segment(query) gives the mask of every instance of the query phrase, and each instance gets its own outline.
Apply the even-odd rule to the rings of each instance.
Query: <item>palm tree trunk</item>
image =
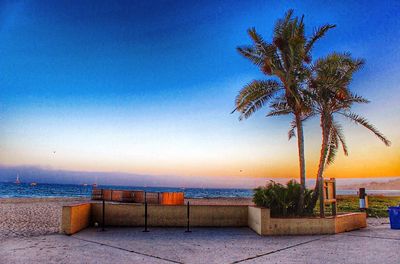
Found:
[[[323,217],[325,216],[324,207],[323,184],[323,174],[325,167],[328,150],[328,144],[330,133],[330,129],[329,120],[322,114],[320,124],[322,131],[322,142],[321,146],[319,163],[316,183],[310,205],[308,209],[311,211],[313,210],[317,202],[318,198],[320,199],[320,216]]]
[[[301,191],[300,198],[298,206],[298,214],[302,214],[304,210],[304,191],[306,187],[305,182],[306,177],[305,172],[305,164],[304,143],[304,137],[303,130],[302,121],[299,111],[295,116],[297,130],[298,150],[299,161],[300,177]]]

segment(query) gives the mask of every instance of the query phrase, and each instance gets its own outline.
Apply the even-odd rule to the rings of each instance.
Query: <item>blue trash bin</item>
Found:
[[[398,207],[389,207],[389,211],[388,209],[389,214],[391,229],[400,229],[400,206]]]

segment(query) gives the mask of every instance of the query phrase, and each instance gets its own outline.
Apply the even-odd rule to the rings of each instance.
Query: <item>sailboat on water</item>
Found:
[[[15,182],[15,184],[20,184],[21,182],[19,178],[19,175],[17,174]]]
[[[96,175],[95,183],[92,184],[92,188],[97,188],[98,177]]]

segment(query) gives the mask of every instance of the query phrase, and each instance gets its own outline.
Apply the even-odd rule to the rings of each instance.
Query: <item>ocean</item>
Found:
[[[35,186],[25,183],[18,184],[12,183],[0,183],[0,198],[29,197],[91,197],[92,187],[91,185],[83,186],[85,185],[61,184],[41,184],[39,183]],[[251,189],[238,189],[216,188],[185,188],[163,187],[150,187],[128,186],[122,186],[98,185],[97,188],[120,190],[142,190],[150,192],[179,192],[183,191],[185,193],[185,197],[192,198],[204,198],[227,197],[251,197],[253,193]]]
[[[18,184],[12,183],[0,183],[0,198],[15,198],[17,197],[24,198],[33,197],[31,198],[46,197],[90,197],[92,190],[92,186],[88,185],[58,184],[49,184],[39,183],[35,186],[25,183]],[[206,198],[229,197],[252,197],[253,193],[251,189],[212,188],[185,188],[163,187],[151,187],[129,186],[120,186],[100,185],[96,188],[127,190],[142,190],[150,192],[170,192],[183,191],[186,198]],[[400,190],[367,190],[367,194],[374,195],[400,196]],[[338,190],[336,194],[343,195],[357,195],[357,190]]]

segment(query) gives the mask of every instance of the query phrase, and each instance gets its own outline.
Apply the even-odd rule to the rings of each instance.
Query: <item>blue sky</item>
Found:
[[[237,115],[230,115],[236,94],[243,85],[255,78],[264,78],[255,67],[237,54],[235,47],[250,43],[245,30],[254,26],[267,40],[271,38],[274,21],[290,8],[294,8],[297,15],[304,14],[308,33],[321,24],[329,23],[338,25],[314,49],[314,58],[322,56],[334,51],[347,51],[366,60],[366,67],[355,76],[352,89],[372,101],[371,105],[354,108],[360,113],[366,116],[394,142],[390,150],[361,128],[346,127],[351,152],[349,158],[340,157],[331,171],[332,175],[346,177],[399,176],[400,166],[387,166],[399,160],[400,135],[392,126],[400,124],[399,112],[400,54],[400,2],[392,1],[256,1],[0,1],[0,164],[5,165],[35,165],[62,169],[96,171],[116,171],[145,174],[192,176],[295,177],[297,172],[296,142],[287,142],[288,119],[265,119],[264,110],[246,122],[238,122]],[[309,158],[309,174],[314,175],[320,141],[317,120],[306,125],[307,154]],[[370,150],[380,154],[371,166]]]

